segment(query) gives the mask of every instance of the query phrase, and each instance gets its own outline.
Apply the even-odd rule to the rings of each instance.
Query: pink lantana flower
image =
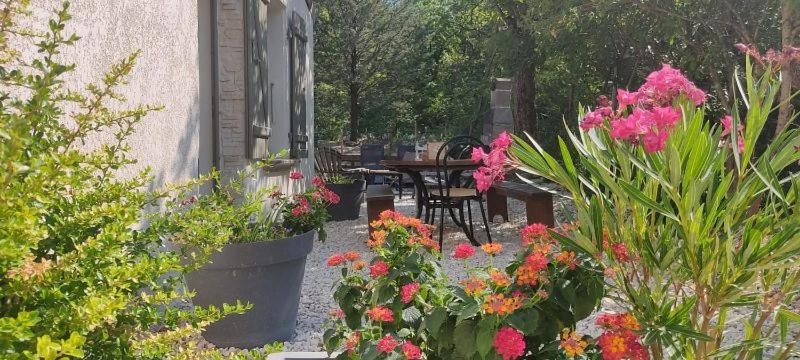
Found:
[[[401,287],[400,292],[401,297],[401,301],[406,304],[410,303],[413,299],[415,295],[419,292],[420,287],[419,283],[414,282],[414,283],[407,284]]]
[[[462,243],[457,246],[454,250],[453,257],[456,259],[460,259],[465,260],[470,258],[475,255],[476,251],[474,247],[466,243]]]
[[[380,339],[376,345],[377,350],[381,352],[390,353],[400,344],[395,340],[391,337],[393,336],[387,334],[387,335]]]
[[[519,358],[524,354],[525,346],[525,342],[522,334],[518,331],[510,327],[506,326],[500,329],[495,336],[493,343],[493,346],[497,354],[501,356],[503,360],[513,360]]]
[[[417,360],[421,359],[421,349],[409,341],[405,341],[403,344],[401,349],[407,360]]]

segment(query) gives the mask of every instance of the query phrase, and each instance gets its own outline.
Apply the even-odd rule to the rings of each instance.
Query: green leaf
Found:
[[[404,309],[402,312],[402,319],[407,322],[410,323],[414,322],[420,318],[422,314],[421,313],[416,307],[411,307]]]
[[[472,317],[476,315],[480,310],[480,304],[474,301],[470,301],[472,302],[466,304],[459,312],[456,320],[456,324],[460,323],[464,320]]]
[[[476,351],[476,323],[472,320],[466,320],[455,326],[453,334],[453,341],[455,345],[456,352],[466,358],[471,358]]]
[[[491,351],[494,337],[497,331],[496,326],[496,320],[492,317],[485,317],[479,321],[478,327],[476,343],[477,350],[481,357],[485,358],[487,354]]]
[[[508,323],[515,328],[520,331],[525,335],[533,335],[535,332],[539,324],[539,312],[534,308],[528,308],[519,310],[511,315],[507,319]]]
[[[435,338],[438,336],[439,330],[447,317],[447,313],[445,309],[440,307],[436,307],[424,318],[424,323],[425,327],[430,333],[433,338]]]

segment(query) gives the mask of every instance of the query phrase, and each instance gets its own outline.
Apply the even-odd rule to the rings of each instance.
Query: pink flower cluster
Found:
[[[408,284],[401,287],[400,292],[401,297],[401,301],[406,304],[410,303],[413,299],[415,295],[419,292],[420,284],[416,282]]]
[[[729,136],[733,131],[733,118],[730,116],[724,116],[720,121],[723,126],[723,131],[721,135],[720,147],[724,146],[725,142],[725,138]],[[737,125],[737,148],[739,153],[743,152],[745,147],[743,133],[744,129],[744,125],[740,124]]]
[[[525,346],[524,336],[518,331],[510,327],[506,326],[500,329],[495,336],[493,343],[493,346],[497,354],[501,356],[503,360],[513,360],[520,357],[524,354]]]
[[[473,173],[473,177],[476,182],[476,187],[478,191],[483,192],[489,189],[491,185],[504,179],[505,173],[504,168],[507,160],[506,153],[512,142],[511,138],[505,130],[490,144],[490,152],[487,154],[482,147],[476,147],[472,149],[472,161],[476,163],[482,162],[482,166]]]
[[[465,243],[463,243],[456,246],[454,250],[453,257],[456,259],[465,260],[470,258],[475,255],[476,251],[474,247]]]
[[[613,110],[613,104],[605,97],[600,97],[597,108],[586,114],[579,127],[585,131],[594,128],[605,128],[607,119],[609,124],[611,137],[616,140],[625,141],[633,145],[642,144],[646,152],[653,153],[663,150],[668,139],[671,131],[681,118],[681,113],[674,106],[674,102],[678,99],[684,98],[692,101],[696,105],[702,104],[706,98],[706,94],[685,77],[680,70],[672,68],[669,64],[664,64],[661,70],[655,71],[648,76],[645,83],[635,92],[629,92],[623,89],[617,89],[618,110]]]
[[[800,61],[800,48],[789,46],[786,47],[780,52],[773,49],[769,49],[762,55],[755,45],[751,44],[748,45],[740,43],[734,45],[739,51],[746,55],[751,57],[763,66],[770,65],[777,69],[782,63],[787,62]]]
[[[298,204],[293,207],[291,211],[293,216],[300,216],[304,214],[308,213],[311,211],[311,207],[309,202],[307,198],[302,197],[300,198],[299,199]]]

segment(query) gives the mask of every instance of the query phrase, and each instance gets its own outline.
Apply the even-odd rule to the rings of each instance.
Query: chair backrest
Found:
[[[397,150],[397,160],[414,160],[416,157],[416,146],[412,144],[399,144]]]
[[[315,164],[316,172],[324,179],[328,180],[332,175],[344,172],[343,171],[342,166],[342,158],[339,152],[328,146],[321,146],[316,148],[315,155]]]
[[[479,139],[471,136],[459,136],[449,140],[440,147],[436,155],[436,171],[439,194],[441,196],[449,197],[451,187],[462,187],[461,176],[465,171],[462,169],[454,169],[448,166],[448,161],[470,159],[473,148],[478,147],[484,148],[488,152],[487,146],[482,143]]]
[[[361,165],[366,168],[373,168],[379,164],[385,157],[385,150],[383,144],[365,144],[361,146]]]

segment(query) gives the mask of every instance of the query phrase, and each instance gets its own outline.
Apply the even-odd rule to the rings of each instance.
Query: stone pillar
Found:
[[[487,143],[498,136],[501,132],[506,131],[513,134],[514,130],[513,112],[511,108],[512,92],[512,80],[508,78],[497,78],[492,81],[491,94],[491,104],[490,111],[485,115],[484,122],[483,136],[482,140]]]

